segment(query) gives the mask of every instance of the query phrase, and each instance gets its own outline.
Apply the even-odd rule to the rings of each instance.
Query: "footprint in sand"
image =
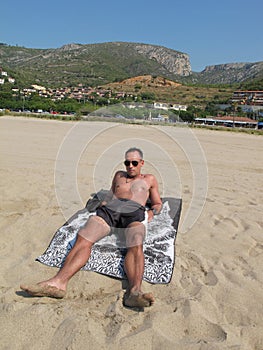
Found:
[[[6,256],[10,256],[10,253],[14,251],[14,242],[11,237],[12,237],[10,233],[7,237],[7,235],[2,235],[0,244],[0,248],[1,256],[2,258]]]
[[[249,250],[249,256],[252,257],[256,257],[261,254],[263,253],[263,244],[257,243],[256,244],[252,246]]]
[[[213,286],[217,284],[218,283],[218,279],[212,270],[210,270],[206,273],[205,278],[205,284],[211,286]]]
[[[197,320],[190,320],[188,327],[187,326],[188,336],[192,339],[199,340],[203,340],[207,342],[221,342],[227,339],[227,333],[223,330],[221,326],[214,324],[210,322],[204,318],[198,318],[198,322]]]
[[[211,219],[211,222],[212,226],[217,226],[218,228],[232,230],[232,229],[236,232],[244,232],[248,230],[249,229],[249,225],[243,220],[237,216],[236,217],[235,212],[232,217],[227,217],[220,215],[213,215]],[[232,236],[235,238],[235,235]]]
[[[77,326],[73,319],[69,318],[66,318],[58,327],[55,332],[51,340],[49,348],[52,349],[56,349],[58,344],[60,344],[61,348],[67,349],[71,349],[74,341],[74,337],[71,335],[74,334],[77,327]]]
[[[201,258],[190,252],[189,252],[184,255],[187,260],[185,263],[187,267],[181,266],[182,276],[180,280],[180,283],[183,289],[188,289],[192,297],[193,296],[198,293],[203,285],[213,286],[217,284],[218,279],[212,269],[205,268],[205,262],[202,262]]]
[[[179,339],[184,339],[187,343],[196,342],[200,343],[202,342],[206,343],[211,342],[222,342],[227,339],[227,334],[221,326],[217,324],[211,322],[201,315],[196,312],[198,311],[191,308],[192,304],[188,301],[184,301],[181,305],[178,305],[178,311],[172,314],[158,315],[158,317],[154,318],[152,322],[153,323],[153,327],[157,334],[161,334],[171,341],[176,341]]]

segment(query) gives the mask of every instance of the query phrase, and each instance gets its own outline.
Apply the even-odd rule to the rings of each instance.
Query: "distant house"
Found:
[[[154,102],[153,104],[153,108],[158,109],[168,110],[169,108],[169,104],[160,102]]]
[[[4,84],[5,80],[6,79],[0,79],[0,84]]]
[[[158,102],[154,102],[153,104],[153,108],[158,109],[168,110],[185,111],[187,110],[187,106],[185,105],[178,104],[166,103]]]
[[[42,86],[36,85],[32,85],[33,89],[37,91],[46,91],[46,88]]]
[[[257,91],[247,90],[243,91],[239,90],[241,91],[236,91],[234,92],[232,97],[231,102],[234,103],[241,105],[254,105],[263,106],[263,91],[259,91],[258,89]]]
[[[162,122],[165,121],[169,121],[169,116],[167,115],[162,115],[160,114],[156,117],[152,117],[151,120],[154,121]]]
[[[170,109],[176,110],[179,111],[187,111],[187,105],[176,104],[172,104],[171,106],[170,104]]]

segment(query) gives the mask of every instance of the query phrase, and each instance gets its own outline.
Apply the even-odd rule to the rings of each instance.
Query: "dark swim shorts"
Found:
[[[100,207],[96,211],[96,215],[104,219],[107,224],[111,227],[120,228],[127,228],[131,223],[136,222],[140,222],[144,223],[146,218],[145,213],[145,207],[134,201],[127,199],[114,199],[105,205]]]

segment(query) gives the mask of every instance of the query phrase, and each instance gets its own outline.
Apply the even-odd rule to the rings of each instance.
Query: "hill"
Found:
[[[174,81],[187,84],[230,84],[253,83],[253,81],[262,81],[263,75],[263,62],[247,63],[232,63],[208,66],[200,73],[192,71],[188,54],[161,46],[140,43],[120,42],[110,42],[94,44],[70,44],[54,49],[39,49],[11,46],[0,44],[0,68],[11,71],[18,85],[40,84],[49,87],[55,87],[76,86],[80,84],[87,86],[100,86],[108,83],[119,82],[132,77],[145,75],[158,76]]]
[[[190,105],[203,106],[210,102],[219,103],[226,103],[231,97],[234,89],[229,87],[222,88],[213,86],[188,86],[165,78],[148,75],[139,76],[124,80],[120,82],[111,83],[104,85],[105,88],[109,88],[114,92],[123,92],[128,95],[138,94],[142,95],[144,94],[154,100],[170,103],[176,101],[177,103]]]
[[[112,42],[114,43],[90,44],[86,45],[74,44],[69,44],[57,49],[33,49],[3,45],[0,46],[0,64],[3,68],[12,70],[17,73],[16,77],[20,79],[24,78],[27,82],[36,83],[49,87],[64,86],[72,86],[80,84],[92,86],[96,86],[110,82],[122,80],[131,77],[146,74],[155,75],[159,75],[173,80],[179,77],[187,76],[191,74],[191,69],[188,55],[165,47],[135,43],[130,43]]]
[[[246,81],[250,81],[256,79],[263,78],[263,60],[262,62],[248,63],[233,63],[216,65],[208,66],[199,74],[198,79],[198,83],[213,84],[224,84],[241,83]]]

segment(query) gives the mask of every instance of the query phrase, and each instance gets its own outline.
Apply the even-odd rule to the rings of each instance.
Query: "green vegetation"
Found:
[[[175,88],[163,87],[157,87],[153,88],[142,84],[140,89],[137,94],[132,87],[127,87],[126,91],[122,97],[116,97],[117,93],[110,90],[108,84],[105,89],[97,88],[100,93],[104,92],[105,96],[99,96],[96,91],[84,98],[70,98],[66,96],[63,98],[55,100],[51,97],[46,96],[42,97],[36,92],[32,92],[28,95],[26,95],[18,89],[13,90],[14,86],[13,84],[6,83],[0,86],[0,108],[3,109],[15,111],[22,113],[27,111],[34,112],[40,111],[46,114],[58,115],[56,114],[67,115],[86,116],[90,114],[97,115],[96,111],[99,110],[99,115],[103,115],[109,117],[119,115],[129,119],[138,118],[144,120],[149,118],[149,109],[145,111],[143,108],[131,109],[123,107],[125,103],[145,103],[150,106],[156,101],[170,103],[172,102],[187,105],[187,110],[169,110],[169,112],[158,109],[152,111],[152,118],[156,118],[160,115],[169,114],[170,121],[175,121],[180,120],[191,123],[196,117],[203,118],[210,116],[235,113],[235,115],[240,116],[255,117],[254,113],[250,112],[244,113],[241,108],[230,104],[228,108],[223,111],[218,109],[218,104],[222,103],[227,104],[233,92],[231,89],[225,89],[197,87],[192,87],[181,85]],[[133,90],[133,94],[129,94],[129,89]],[[118,84],[115,89],[121,88]]]
[[[71,45],[67,45],[58,49],[33,49],[3,45],[0,49],[0,57],[2,64],[6,69],[18,72],[15,77],[23,84],[40,84],[49,87],[76,86],[79,84],[86,86],[97,86],[115,81],[119,81],[134,76],[145,74],[151,74],[162,75],[172,79],[176,79],[176,74],[169,72],[169,70],[155,60],[150,59],[145,55],[141,54],[137,51],[135,43],[114,43],[109,43],[82,45],[75,44]],[[177,52],[174,50],[165,49],[169,52]]]
[[[255,91],[259,90],[263,91],[263,78],[259,79],[256,79],[247,81],[240,84],[238,89],[241,90],[248,90]]]
[[[239,89],[248,90],[263,90],[263,77],[262,62],[238,67],[229,64],[228,69],[214,67],[199,73],[190,72],[189,76],[180,76],[173,73],[165,64],[158,62],[157,55],[153,60],[141,46],[139,51],[136,43],[119,43],[115,42],[110,43],[85,45],[71,44],[58,49],[30,49],[22,47],[14,47],[0,42],[0,57],[3,70],[8,72],[8,76],[15,79],[15,83],[6,82],[0,86],[0,109],[24,112],[41,110],[54,116],[58,114],[65,115],[85,116],[105,107],[105,114],[109,113],[109,107],[115,109],[114,113],[129,118],[137,117],[143,120],[148,117],[146,112],[139,111],[122,110],[116,105],[127,102],[141,102],[146,103],[161,102],[171,104],[179,104],[188,106],[187,110],[174,111],[169,113],[170,120],[181,120],[191,122],[197,117],[214,116],[223,112],[218,110],[218,104],[228,104],[234,91]],[[43,98],[36,92],[29,93],[23,92],[25,88],[30,88],[33,84],[52,89],[61,88],[84,88],[95,87],[92,93],[73,98],[67,93],[60,99],[47,95]],[[255,117],[252,112],[244,113],[241,109],[230,106],[224,113],[234,113],[239,116]],[[138,79],[130,83],[123,83],[124,79],[140,76],[151,76],[147,83]],[[163,48],[162,54],[168,58],[176,57],[176,51]],[[229,67],[231,71],[231,84],[217,84],[217,82],[224,82],[226,77],[229,73]],[[244,77],[243,82],[237,82],[235,72]],[[150,49],[158,53],[159,47],[151,45]],[[247,80],[253,74],[254,78]],[[109,91],[103,94],[102,90]]]
[[[54,111],[62,113],[70,113],[77,112],[82,106],[77,100],[71,99],[66,99],[62,100],[54,101],[50,98],[40,97],[37,93],[33,93],[29,96],[19,95],[13,93],[12,90],[13,86],[10,84],[5,84],[0,87],[0,108],[9,110],[18,111],[28,111],[26,110],[35,111],[39,110],[48,111]]]
[[[87,86],[98,86],[113,82],[119,82],[130,77],[145,75],[160,76],[189,85],[203,84],[203,88],[208,85],[212,87],[224,86],[225,83],[241,85],[240,81],[248,81],[252,78],[260,80],[263,76],[263,62],[252,63],[244,65],[232,64],[215,66],[211,69],[207,69],[199,73],[191,72],[187,55],[171,49],[159,46],[125,42],[110,42],[106,43],[82,45],[78,44],[69,44],[57,49],[37,49],[14,46],[9,46],[3,43],[0,46],[0,61],[3,68],[12,72],[18,83],[23,85],[38,84],[50,87],[76,86],[80,84]],[[186,73],[185,75],[181,75],[182,72],[177,73],[171,63],[173,59],[183,65]]]

